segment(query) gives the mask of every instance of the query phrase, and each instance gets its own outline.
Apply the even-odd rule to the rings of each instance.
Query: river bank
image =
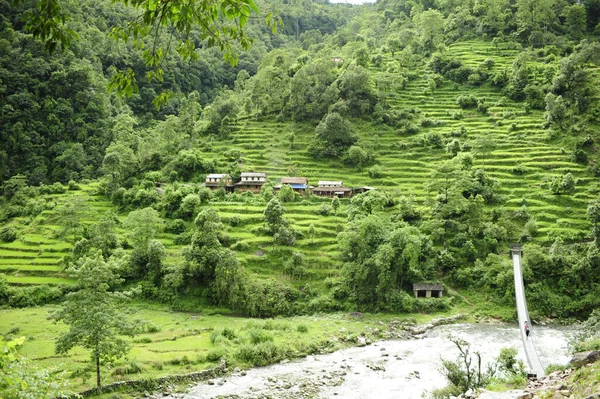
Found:
[[[415,399],[447,384],[442,374],[440,357],[454,359],[458,354],[454,345],[448,338],[452,336],[463,339],[471,344],[472,351],[480,351],[484,362],[492,362],[502,347],[516,347],[523,361],[524,357],[517,326],[508,324],[451,324],[437,327],[417,335],[410,339],[379,341],[367,346],[345,349],[329,354],[309,356],[303,360],[287,361],[266,367],[250,369],[246,371],[236,370],[231,374],[194,385],[185,393],[172,394],[167,398],[176,399],[223,398],[236,399],[256,399],[268,397],[287,399],[314,398],[373,398],[384,399],[400,398]],[[548,326],[534,328],[542,362],[546,365],[552,363],[566,363],[569,359],[567,351],[567,342],[571,329],[567,327]],[[493,398],[504,399],[504,394],[494,394]]]

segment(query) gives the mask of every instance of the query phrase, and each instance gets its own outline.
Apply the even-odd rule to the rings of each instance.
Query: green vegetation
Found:
[[[524,276],[531,316],[586,318],[600,303],[598,143],[600,55],[598,5],[595,0],[575,4],[550,0],[484,1],[462,4],[391,0],[355,7],[318,1],[293,2],[236,0],[209,4],[205,1],[43,1],[35,3],[0,2],[0,45],[0,305],[17,308],[55,303],[75,297],[85,288],[67,272],[87,263],[112,265],[122,281],[111,287],[111,293],[135,291],[140,299],[182,311],[238,312],[251,317],[297,316],[340,311],[431,312],[469,309],[475,316],[514,319],[512,268],[505,249],[512,243],[524,243]],[[148,359],[120,361],[114,375],[168,372],[171,365],[210,365],[224,356],[246,365],[260,365],[316,349],[282,347],[280,333],[257,327],[242,331],[215,325],[208,353],[186,353],[148,368]],[[351,199],[298,194],[289,186],[273,190],[284,176],[308,177],[310,183],[338,180],[355,189]],[[242,172],[266,172],[269,180],[256,194],[202,186],[206,174],[227,172],[237,184]],[[412,297],[414,283],[442,283],[447,294],[442,300]],[[303,321],[290,334],[318,336],[319,327]],[[131,344],[142,345],[155,338],[141,334]],[[283,20],[276,35],[269,29]]]
[[[103,385],[122,380],[150,378],[196,371],[214,367],[224,358],[232,368],[238,366],[244,368],[254,365],[263,364],[276,360],[330,352],[349,345],[355,345],[357,338],[363,336],[372,340],[383,338],[386,331],[381,322],[405,322],[411,324],[428,320],[431,316],[418,316],[417,319],[393,316],[354,316],[338,314],[269,319],[249,319],[226,315],[210,315],[211,309],[206,309],[206,313],[185,313],[168,310],[164,306],[145,303],[138,303],[122,307],[128,318],[135,326],[135,337],[123,337],[131,348],[124,358],[111,360],[107,365],[102,367]],[[79,391],[95,386],[95,367],[89,360],[89,351],[76,346],[69,353],[55,354],[54,345],[57,336],[68,332],[67,326],[47,320],[47,315],[60,310],[57,306],[22,309],[5,309],[0,311],[4,326],[1,332],[6,334],[12,329],[14,335],[25,337],[19,353],[42,369],[58,365],[68,379],[68,390]]]

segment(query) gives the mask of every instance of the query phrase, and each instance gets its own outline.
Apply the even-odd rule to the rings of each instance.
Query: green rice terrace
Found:
[[[532,239],[541,244],[550,243],[558,236],[579,240],[585,239],[590,227],[585,211],[588,203],[596,197],[598,186],[584,166],[573,161],[571,148],[561,148],[543,127],[543,112],[532,110],[525,112],[523,103],[512,102],[488,84],[478,88],[446,81],[439,87],[431,90],[425,77],[428,72],[422,64],[404,89],[388,94],[388,102],[393,109],[414,109],[422,127],[417,134],[407,134],[391,127],[355,120],[353,125],[361,141],[372,148],[381,172],[371,178],[365,168],[340,168],[326,161],[316,161],[307,154],[306,149],[314,136],[313,126],[305,123],[290,123],[248,118],[240,120],[227,141],[212,140],[206,157],[237,148],[242,153],[242,171],[266,172],[269,180],[275,183],[282,177],[293,175],[307,177],[313,186],[320,180],[342,180],[347,187],[371,186],[388,193],[413,197],[417,204],[424,204],[433,194],[428,192],[426,186],[435,164],[450,158],[442,143],[430,143],[432,135],[439,134],[445,143],[457,137],[464,148],[475,148],[480,140],[487,139],[489,148],[475,153],[475,167],[482,168],[500,183],[500,193],[506,201],[497,207],[516,212],[524,208],[536,219],[539,234]],[[9,223],[20,231],[18,241],[0,244],[0,270],[7,275],[9,283],[24,285],[73,283],[64,275],[61,260],[72,248],[72,240],[57,234],[61,227],[52,223],[54,211],[46,210],[33,219],[20,216]],[[331,204],[329,199],[285,203],[285,216],[294,228],[303,233],[293,248],[305,255],[315,283],[320,284],[326,277],[337,275],[340,267],[336,239],[345,222],[346,199],[335,214],[323,215],[320,209]],[[213,200],[209,205],[217,210],[225,222],[235,216],[241,220],[236,226],[227,226],[227,233],[237,245],[237,255],[252,272],[275,278],[284,278],[267,254],[274,249],[271,237],[255,233],[264,223],[264,203],[220,202]],[[517,52],[508,50],[497,51],[491,43],[475,41],[452,44],[448,51],[467,65],[478,65],[490,57],[495,61],[494,70],[510,67]],[[87,220],[90,224],[108,210],[117,211],[108,198],[98,193],[97,184],[83,185],[82,190],[52,196],[46,199],[59,205],[82,195],[93,211]],[[556,196],[548,189],[551,179],[571,172],[576,180],[575,192]],[[484,99],[489,108],[487,113],[462,108],[456,103],[460,95],[472,95]],[[168,250],[168,263],[182,262],[180,251],[183,246],[174,244],[175,234],[162,233],[159,237]],[[392,58],[388,53],[381,68],[370,67],[372,75],[383,69]],[[291,149],[287,137],[294,132],[295,140]],[[311,223],[315,228],[315,236],[309,237],[308,230]],[[422,120],[433,121],[430,126]]]

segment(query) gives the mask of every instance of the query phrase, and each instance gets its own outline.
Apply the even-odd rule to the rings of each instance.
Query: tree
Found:
[[[545,98],[546,108],[545,117],[548,124],[558,127],[560,131],[565,131],[565,124],[567,121],[567,107],[561,95],[557,96],[551,93],[548,93]]]
[[[283,203],[290,202],[294,202],[296,198],[296,194],[291,185],[287,184],[282,184],[279,190],[278,195],[279,200]]]
[[[314,239],[316,234],[316,230],[314,225],[312,222],[309,226],[308,231],[308,235],[311,240],[311,243],[314,243]],[[599,218],[600,220],[600,215]]]
[[[348,108],[348,113],[353,116],[360,116],[369,114],[373,109],[376,102],[376,97],[371,84],[371,76],[368,70],[361,66],[352,64],[348,68],[338,79],[339,95],[344,101]]]
[[[184,254],[186,260],[185,271],[192,284],[207,287],[209,298],[212,302],[237,308],[242,306],[245,293],[246,276],[243,268],[231,250],[222,246],[220,238],[223,227],[219,214],[213,208],[205,208],[199,213],[194,222],[195,229],[190,246],[186,247]]]
[[[340,206],[340,201],[338,197],[337,196],[332,199],[332,207],[334,211],[334,213],[337,217],[337,212]]]
[[[90,215],[92,211],[85,198],[77,196],[67,203],[61,206],[57,211],[60,222],[64,227],[64,233],[70,233],[73,235],[73,240],[76,241],[77,235],[80,231],[84,223],[85,218]]]
[[[529,41],[532,34],[536,32],[542,32],[549,25],[553,24],[557,18],[554,10],[556,6],[554,0],[544,0],[540,1],[536,0],[517,0],[516,5],[517,9],[515,15],[515,20],[517,24],[517,34]]]
[[[587,216],[588,220],[592,223],[592,227],[591,231],[595,241],[595,245],[600,248],[600,200],[595,201],[590,203],[587,209]]]
[[[429,53],[434,51],[443,43],[444,35],[443,37],[444,15],[439,11],[434,9],[430,9],[417,14],[412,18],[417,27],[419,40],[420,44],[425,51]]]
[[[415,228],[404,223],[392,224],[387,216],[379,215],[368,215],[353,220],[345,231],[339,234],[339,241],[343,262],[342,274],[351,298],[359,308],[393,311],[411,311],[410,298],[406,290],[411,288],[411,284],[433,276],[433,264],[431,260],[431,242]]]
[[[584,5],[580,4],[572,4],[572,5],[565,7],[561,15],[565,18],[566,32],[575,40],[580,40],[584,35],[586,31],[586,10]]]
[[[283,206],[277,198],[272,198],[267,204],[265,209],[263,213],[266,221],[269,227],[271,234],[275,234],[281,226],[287,225],[287,220],[283,217],[285,210]]]
[[[67,383],[64,379],[64,372],[57,375],[55,370],[51,367],[40,370],[32,366],[28,360],[18,355],[18,349],[25,341],[25,337],[13,339],[8,339],[0,336],[0,393],[3,399],[46,399],[67,396],[67,393],[63,390]]]
[[[82,257],[76,264],[71,264],[67,271],[78,283],[78,291],[71,292],[66,295],[62,307],[48,316],[51,320],[64,322],[70,329],[60,335],[56,342],[56,354],[65,354],[78,345],[90,351],[91,359],[95,366],[97,387],[101,388],[101,364],[115,360],[125,355],[128,351],[128,343],[119,334],[133,335],[133,327],[121,310],[123,302],[130,299],[130,293],[115,290],[122,281],[117,273],[117,269],[120,265],[114,262],[104,260],[100,250],[91,256]]]
[[[350,221],[359,215],[371,215],[378,211],[382,211],[387,201],[387,197],[383,192],[376,190],[371,190],[355,196],[351,199],[349,208],[348,209],[348,216]]]
[[[460,353],[456,361],[447,360],[442,358],[443,372],[451,385],[459,389],[459,393],[463,393],[470,389],[476,389],[486,385],[489,380],[493,377],[495,370],[490,365],[486,370],[482,369],[482,360],[480,352],[475,352],[472,356],[469,343],[459,338],[451,338],[450,339],[456,346]]]
[[[173,48],[183,61],[199,59],[198,48],[218,46],[223,53],[223,57],[231,63],[236,64],[238,60],[237,43],[244,50],[249,49],[252,39],[248,37],[244,28],[249,18],[258,13],[258,8],[253,0],[221,0],[215,1],[199,0],[117,0],[125,5],[140,11],[140,18],[135,19],[124,26],[115,26],[110,35],[116,41],[133,41],[134,46],[146,48],[141,55],[145,64],[150,70],[147,75],[148,80],[163,79],[163,60],[168,59]],[[69,15],[63,9],[61,0],[39,0],[34,7],[25,14],[26,25],[30,32],[44,42],[47,50],[52,53],[57,47],[66,48],[77,38],[77,34],[66,26]],[[119,71],[113,75],[109,88],[117,90],[119,94],[131,96],[137,89],[135,72],[131,69]],[[281,19],[274,18],[270,12],[266,17],[266,22],[275,34],[277,23],[281,24]],[[171,44],[172,40],[164,40],[164,33],[175,39],[175,45]],[[163,103],[169,98],[165,92],[159,101]],[[148,46],[143,45],[148,41],[152,43]]]
[[[322,118],[327,113],[328,107],[336,102],[339,98],[339,91],[336,85],[331,84],[336,80],[337,72],[330,60],[319,59],[314,62],[303,67],[298,71],[290,81],[289,100],[286,105],[294,120],[317,120]],[[293,150],[293,140],[291,146]]]
[[[108,211],[102,217],[100,221],[91,228],[91,235],[90,240],[92,245],[96,248],[101,250],[105,259],[109,258],[113,251],[118,245],[118,237],[115,230],[118,222],[117,216],[115,213]]]
[[[134,248],[139,248],[144,251],[147,249],[149,241],[157,236],[163,227],[163,222],[158,213],[155,209],[147,207],[143,209],[130,212],[123,223],[123,227],[127,232],[127,236]]]
[[[328,114],[319,124],[315,130],[316,142],[309,146],[309,151],[315,156],[328,156],[339,157],[359,139],[354,134],[348,121],[339,114],[334,112]]]

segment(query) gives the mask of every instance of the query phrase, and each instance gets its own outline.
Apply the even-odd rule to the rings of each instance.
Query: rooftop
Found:
[[[413,284],[413,290],[443,290],[443,286],[440,284],[430,284],[422,283],[420,284]]]
[[[342,186],[342,181],[318,181],[318,186]]]
[[[210,174],[206,176],[206,179],[220,179],[226,177],[230,177],[230,175],[226,174]]]
[[[281,178],[281,184],[308,184],[308,179],[305,177],[285,177]]]

